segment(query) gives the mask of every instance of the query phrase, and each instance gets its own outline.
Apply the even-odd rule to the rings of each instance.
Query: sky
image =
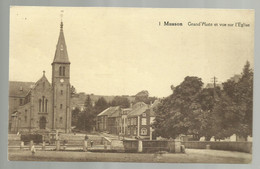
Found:
[[[205,84],[212,82],[213,76],[217,77],[220,84],[236,74],[240,74],[247,60],[251,63],[252,68],[254,63],[254,14],[252,10],[220,10],[216,9],[206,10],[199,9],[141,8],[65,7],[25,7],[11,6],[10,11],[10,37],[9,80],[35,82],[42,77],[43,71],[51,83],[51,64],[53,60],[60,30],[61,14],[62,12],[63,27],[68,54],[71,65],[70,70],[71,84],[76,88],[77,92],[93,93],[99,95],[133,95],[143,90],[149,90],[150,96],[165,97],[171,94],[171,85],[178,86],[186,76],[199,76]],[[188,26],[189,22],[194,24],[202,22],[213,23],[218,23],[218,26]],[[250,27],[220,26],[220,23],[233,24],[238,22],[248,24]],[[182,23],[184,26],[163,26],[164,20],[173,23]]]

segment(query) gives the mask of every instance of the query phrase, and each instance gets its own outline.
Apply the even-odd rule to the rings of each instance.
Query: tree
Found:
[[[120,106],[122,108],[126,108],[130,107],[130,102],[127,97],[117,96],[115,97],[114,98],[111,102],[110,105],[113,106]]]
[[[196,98],[199,93],[202,89],[203,83],[200,78],[196,77],[191,77],[187,76],[181,84],[176,87],[173,94],[163,100],[161,104],[155,109],[156,114],[155,123],[152,125],[155,129],[155,134],[158,136],[162,136],[168,138],[174,138],[181,134],[197,134],[198,132],[196,129],[195,131],[190,127],[194,125],[193,124],[194,117],[202,110],[199,104],[197,104]]]
[[[200,78],[196,77],[186,77],[182,83],[176,87],[172,87],[174,92],[168,97],[162,100],[161,104],[155,109],[156,115],[155,122],[153,125],[156,135],[168,138],[174,138],[180,134],[191,134],[198,137],[205,136],[208,141],[213,135],[217,139],[223,139],[232,135],[233,134],[247,138],[248,135],[252,135],[253,92],[253,71],[250,67],[250,63],[248,61],[244,67],[240,79],[235,81],[233,80],[229,80],[223,84],[223,91],[218,87],[214,88],[202,89],[202,82]]]
[[[76,126],[78,122],[80,111],[80,110],[77,106],[76,108],[72,110],[72,126]]]
[[[71,92],[72,96],[74,94],[76,94],[76,90],[74,86],[72,84],[71,88]]]
[[[95,125],[95,116],[94,109],[92,103],[92,102],[89,95],[86,98],[84,105],[84,110],[80,113],[78,122],[77,127],[79,129],[87,131],[92,131],[92,130]]]
[[[110,106],[109,105],[107,102],[104,98],[105,97],[100,97],[95,103],[95,108],[94,106],[95,112],[96,116],[97,115]]]
[[[149,92],[147,90],[143,90],[139,92],[135,95],[135,99],[134,103],[141,102],[143,102],[147,104],[153,103],[157,98],[155,97],[149,97]]]
[[[196,102],[199,106],[200,110],[195,114],[194,115],[193,125],[191,127],[192,129],[197,131],[197,137],[199,138],[203,136],[209,141],[212,136],[214,136],[213,131],[213,124],[215,120],[212,115],[213,113],[212,114],[215,105],[216,99],[221,97],[221,91],[219,87],[215,88],[217,89],[211,88],[205,88],[200,91],[196,98]]]
[[[147,90],[143,90],[139,92],[135,95],[135,103],[140,102],[144,102],[145,104],[148,100],[149,96],[149,92]]]
[[[252,135],[252,124],[253,102],[253,71],[250,67],[250,63],[247,61],[244,67],[242,72],[241,77],[238,82],[230,81],[230,80],[224,83],[224,90],[228,97],[230,98],[231,102],[228,106],[229,110],[233,110],[234,112],[234,117],[235,121],[231,121],[234,134],[247,138],[248,135]]]

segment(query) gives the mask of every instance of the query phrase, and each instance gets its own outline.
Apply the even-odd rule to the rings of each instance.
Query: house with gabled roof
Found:
[[[97,131],[102,131],[100,132],[107,131],[108,131],[109,127],[107,126],[109,126],[108,121],[108,117],[109,117],[116,112],[119,111],[120,107],[118,106],[114,107],[110,107],[106,109],[97,115],[96,125],[97,127]],[[111,127],[111,124],[110,125]]]
[[[130,111],[128,116],[127,117],[127,131],[126,135],[130,137],[132,137],[144,139],[151,139],[152,133],[152,129],[151,124],[153,123],[155,116],[155,114],[153,108],[157,105],[157,101],[154,102],[156,103],[148,105],[142,102],[136,103],[133,107],[132,111]]]
[[[153,103],[149,105],[142,102],[139,102],[133,105],[132,107],[123,109],[118,106],[114,107],[110,107],[103,111],[97,115],[97,130],[102,132],[103,131],[110,132],[108,133],[119,135],[123,135],[129,137],[145,139],[151,139],[153,130],[152,131],[151,125],[155,119],[155,115],[154,108],[158,105],[159,101],[158,100]]]

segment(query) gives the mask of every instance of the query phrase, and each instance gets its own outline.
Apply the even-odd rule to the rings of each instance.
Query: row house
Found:
[[[126,136],[131,137],[145,139],[152,139],[152,134],[153,130],[151,126],[155,118],[155,113],[153,109],[154,109],[158,102],[156,101],[152,104],[148,105],[142,102],[137,103],[133,106],[132,111],[130,111],[128,116],[127,119],[127,131]]]
[[[102,132],[111,132],[109,131],[115,128],[112,126],[116,126],[113,124],[116,120],[117,114],[119,115],[120,110],[121,111],[119,106],[115,106],[117,107],[110,107],[106,109],[97,115],[96,126],[96,130]]]
[[[158,105],[159,101],[155,101],[154,104],[149,105],[142,102],[139,102],[135,104],[129,108],[125,108],[123,109],[118,106],[114,107],[110,107],[105,110],[99,114],[98,113],[96,127],[98,131],[103,132],[108,132],[112,134],[123,135],[127,137],[146,139],[152,139],[152,134],[153,130],[151,126],[155,118],[154,107]]]

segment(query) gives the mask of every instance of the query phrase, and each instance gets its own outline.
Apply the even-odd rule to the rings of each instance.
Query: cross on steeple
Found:
[[[61,15],[60,13],[61,21],[60,28],[63,29],[63,19],[62,21],[63,17],[63,12],[65,11],[61,10]]]

